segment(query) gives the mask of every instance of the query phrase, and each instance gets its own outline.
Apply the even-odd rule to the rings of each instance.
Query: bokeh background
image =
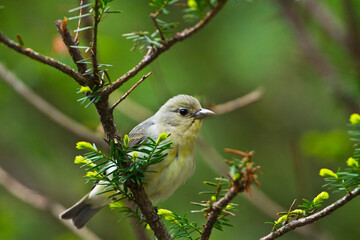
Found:
[[[119,90],[114,99],[119,97],[139,79],[142,74],[152,71],[152,75],[139,86],[119,108],[115,115],[117,126],[122,134],[128,133],[135,125],[155,111],[171,96],[184,93],[199,97],[205,106],[222,103],[246,94],[261,86],[265,91],[261,101],[235,111],[205,120],[201,133],[202,139],[222,156],[218,158],[218,164],[222,164],[222,158],[232,158],[222,150],[227,147],[247,151],[254,150],[256,162],[264,173],[259,179],[262,184],[259,190],[268,198],[240,196],[235,201],[239,206],[235,217],[231,217],[234,227],[225,228],[224,232],[215,230],[211,239],[257,239],[270,232],[271,226],[264,223],[275,219],[276,209],[270,204],[269,199],[287,210],[295,198],[300,205],[302,198],[312,199],[323,190],[324,181],[318,174],[321,167],[335,169],[345,166],[345,161],[352,153],[352,145],[347,134],[348,115],[357,110],[359,89],[359,70],[357,49],[359,13],[353,10],[360,7],[357,1],[329,1],[318,3],[314,1],[230,1],[210,24],[186,41],[177,44]],[[53,122],[17,94],[4,82],[0,80],[0,166],[26,186],[68,207],[82,197],[90,187],[83,178],[84,171],[72,162],[79,153],[75,148],[75,143],[82,140]],[[75,67],[70,58],[61,47],[55,25],[55,20],[73,16],[68,10],[77,6],[78,0],[52,1],[17,1],[0,1],[0,31],[12,39],[20,34],[26,46]],[[78,85],[63,73],[23,56],[4,46],[0,46],[0,61],[13,71],[30,88],[67,115],[94,131],[99,131],[99,121],[95,109],[79,103]],[[113,80],[135,66],[145,52],[130,52],[132,43],[121,34],[142,30],[154,31],[149,15],[152,10],[147,1],[134,0],[130,1],[115,1],[110,5],[115,9],[121,9],[124,13],[107,16],[100,24],[99,39],[99,55],[101,62],[114,65],[108,71]],[[79,238],[47,212],[39,210],[13,196],[0,185],[0,239],[39,239],[70,240]],[[355,200],[312,226],[312,237],[293,232],[286,235],[282,239],[357,239],[360,234],[358,223],[359,201]],[[197,193],[208,188],[201,182],[221,175],[202,153],[198,150],[196,174],[166,202],[159,203],[157,207],[170,209],[195,221],[204,221],[203,216],[188,212],[197,208],[189,203],[205,198]],[[103,239],[135,239],[129,220],[116,222],[124,216],[105,208],[87,226]],[[253,198],[265,200],[257,204],[274,215],[268,215],[252,203]],[[330,193],[329,204],[339,198],[342,193]],[[174,10],[172,17],[182,22],[181,11]],[[342,88],[350,102],[337,94]],[[77,22],[69,22],[70,28],[75,29]],[[145,110],[129,104],[134,102],[142,106]],[[306,42],[310,38],[310,47]],[[331,26],[327,31],[325,25]]]

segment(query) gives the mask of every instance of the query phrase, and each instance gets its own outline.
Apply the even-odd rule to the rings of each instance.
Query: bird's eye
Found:
[[[184,116],[188,113],[187,109],[182,108],[182,109],[179,110],[179,113],[183,116]]]

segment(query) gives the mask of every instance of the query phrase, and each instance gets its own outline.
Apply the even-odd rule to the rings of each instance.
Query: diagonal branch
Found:
[[[263,88],[259,88],[245,95],[232,100],[224,103],[215,105],[210,107],[210,110],[214,111],[217,115],[226,113],[231,112],[239,108],[242,108],[255,102],[259,101],[262,97],[264,93],[264,89]]]
[[[227,1],[228,0],[219,0],[218,5],[206,14],[206,16],[193,27],[189,28],[177,33],[175,36],[170,39],[160,47],[154,48],[149,49],[149,50],[143,58],[137,65],[122,76],[102,91],[104,95],[109,95],[118,88],[124,83],[136,75],[140,71],[148,65],[158,57],[162,53],[166,51],[176,43],[184,40],[200,30],[221,10]]]
[[[42,55],[39,53],[30,48],[26,48],[21,46],[8,38],[3,34],[0,31],[0,42],[18,52],[35,60],[55,68],[61,71],[71,77],[81,85],[85,85],[87,81],[87,79],[82,75],[70,67],[52,58]]]
[[[318,220],[324,217],[329,215],[333,212],[341,207],[356,197],[360,195],[360,188],[356,188],[348,194],[327,207],[320,211],[307,217],[292,221],[284,226],[269,234],[261,239],[262,240],[268,240],[275,239],[285,234],[286,233],[295,229],[302,226],[313,223]]]
[[[57,20],[56,23],[57,29],[61,36],[63,40],[63,41],[67,48],[69,53],[72,58],[73,61],[76,65],[78,69],[79,73],[84,74],[88,68],[87,64],[85,63],[79,62],[83,60],[85,60],[84,59],[79,49],[72,47],[77,45],[70,32],[67,26],[67,20],[66,18],[63,20]]]
[[[114,108],[128,96],[136,87],[142,83],[145,79],[151,75],[151,72],[149,72],[149,73],[145,75],[133,86],[116,102],[115,102],[111,108],[112,112]]]
[[[87,228],[86,227],[78,231],[70,222],[60,220],[57,216],[66,209],[62,205],[52,200],[27,187],[18,181],[3,169],[0,166],[0,184],[11,194],[19,199],[40,210],[46,211],[48,212],[68,228],[75,234],[82,239],[87,240],[101,240],[98,236]]]
[[[231,187],[223,198],[213,204],[211,212],[204,227],[204,230],[201,236],[201,240],[208,240],[210,237],[213,228],[219,216],[224,208],[236,197],[238,193],[242,192],[246,189],[245,188],[244,186],[239,186],[239,184],[235,184],[235,185]]]

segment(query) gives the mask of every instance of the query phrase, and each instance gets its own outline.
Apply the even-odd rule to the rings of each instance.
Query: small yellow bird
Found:
[[[175,190],[187,180],[193,173],[195,169],[195,141],[201,127],[202,119],[216,114],[209,110],[202,108],[198,100],[191,96],[185,95],[177,95],[166,102],[154,115],[138,125],[130,132],[129,136],[130,140],[129,145],[136,145],[149,140],[147,138],[157,139],[161,133],[171,134],[169,138],[172,142],[172,149],[167,150],[167,155],[163,161],[147,168],[147,174],[146,178],[149,179],[144,186],[146,192],[152,202],[156,202],[164,200],[173,194]],[[90,219],[95,214],[103,207],[112,201],[108,197],[109,194],[103,193],[105,184],[98,184],[75,205],[60,214],[60,219],[71,219],[76,228],[82,228]]]

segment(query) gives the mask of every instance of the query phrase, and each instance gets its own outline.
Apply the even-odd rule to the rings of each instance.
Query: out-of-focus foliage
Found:
[[[300,146],[302,151],[308,155],[318,157],[327,160],[337,160],[346,158],[348,153],[351,152],[352,146],[351,146],[347,132],[343,130],[334,129],[329,132],[311,131],[306,132],[301,136],[300,141]]]
[[[152,76],[138,87],[122,104],[127,105],[130,99],[154,111],[173,95],[183,93],[200,96],[203,105],[221,103],[245,94],[261,85],[267,90],[262,101],[237,111],[215,117],[204,122],[201,132],[203,137],[220,153],[226,147],[256,151],[257,163],[262,166],[261,190],[285,208],[298,195],[310,199],[322,190],[323,181],[318,175],[320,168],[336,169],[345,156],[351,156],[351,152],[341,133],[346,131],[349,112],[333,95],[314,65],[305,60],[291,25],[282,15],[277,1],[230,1],[219,14],[203,29],[187,40],[175,46],[119,90],[126,92],[145,71],[153,71]],[[56,125],[17,95],[0,80],[0,165],[26,185],[69,207],[92,187],[82,181],[83,172],[72,163],[77,153],[72,146],[80,140]],[[73,14],[66,12],[78,5],[78,1],[18,1],[0,1],[0,30],[14,40],[19,33],[25,45],[75,67],[62,44],[55,27],[54,21]],[[108,71],[112,81],[139,63],[144,53],[139,51],[131,52],[132,42],[124,38],[121,34],[147,30],[152,33],[156,30],[148,15],[155,10],[145,1],[111,1],[112,9],[122,9],[122,14],[104,15],[100,25],[98,45],[100,61],[113,65]],[[77,102],[79,86],[64,74],[25,57],[5,47],[0,45],[0,59],[37,93],[71,117],[93,130],[99,129],[98,115],[91,105],[87,108]],[[0,239],[78,239],[48,213],[39,211],[25,204],[0,187]],[[355,96],[359,96],[358,78],[352,56],[344,50],[343,46],[332,40],[303,13],[307,27],[319,48],[334,64],[341,77],[341,82]],[[234,227],[222,232],[214,232],[213,239],[257,239],[269,232],[269,226],[262,224],[270,218],[241,196],[236,201],[239,211],[230,219]],[[158,204],[159,208],[171,209],[183,216],[192,208],[190,201],[201,201],[201,197],[196,194],[202,190],[202,180],[218,177],[217,169],[211,167],[198,150],[196,174],[168,200]],[[338,239],[352,239],[360,234],[356,221],[360,206],[355,200],[353,204],[338,211],[335,218],[331,216],[316,223],[317,227]],[[104,239],[135,239],[128,221],[117,223],[120,215],[105,210],[91,220],[88,226]],[[130,117],[119,111],[115,113],[115,120],[122,134],[128,133],[139,121],[133,121],[138,115]],[[340,1],[326,1],[325,5],[331,10],[342,27],[345,23],[347,15]],[[309,239],[290,232],[282,239]],[[178,13],[174,11],[174,20],[170,14],[160,20],[176,23]],[[202,217],[190,213],[190,219],[199,222]],[[77,21],[68,22],[71,29],[77,29]],[[327,202],[331,202],[341,195],[335,192]],[[189,26],[187,22],[181,20],[178,27]],[[354,9],[359,9],[360,2],[353,1]],[[134,107],[124,110],[128,112],[139,112]],[[81,33],[80,44],[87,45]],[[117,94],[111,101],[116,101],[122,94]],[[307,139],[310,130],[316,133]],[[187,6],[181,8],[189,8],[186,1],[180,1]],[[269,209],[275,214],[279,209]]]

